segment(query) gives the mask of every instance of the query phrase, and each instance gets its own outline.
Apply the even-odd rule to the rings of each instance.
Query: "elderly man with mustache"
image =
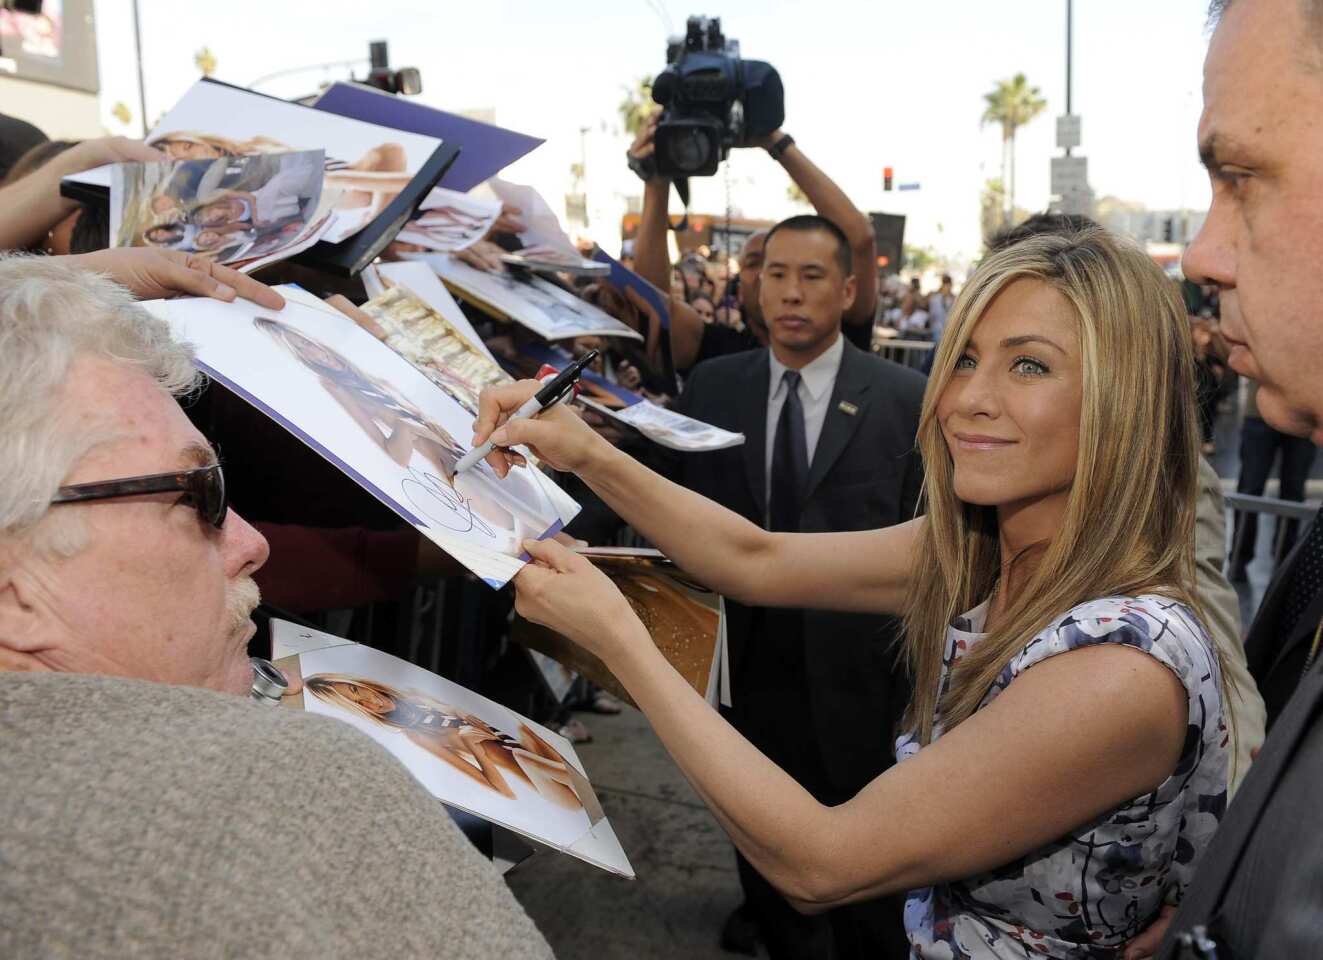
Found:
[[[0,260],[0,740],[0,956],[234,956],[335,957],[380,952],[401,956],[550,957],[546,943],[490,866],[468,845],[439,804],[387,753],[347,725],[294,711],[269,710],[246,698],[252,679],[246,650],[259,593],[252,577],[268,557],[267,541],[227,505],[218,457],[174,400],[197,385],[191,351],[113,282],[53,257]]]

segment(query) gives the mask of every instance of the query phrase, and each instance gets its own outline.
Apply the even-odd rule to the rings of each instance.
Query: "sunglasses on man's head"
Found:
[[[223,527],[228,512],[228,504],[223,473],[220,463],[196,469],[60,487],[51,504],[73,503],[122,498],[158,493],[183,492],[182,502],[187,502],[195,508],[203,521],[218,529]]]

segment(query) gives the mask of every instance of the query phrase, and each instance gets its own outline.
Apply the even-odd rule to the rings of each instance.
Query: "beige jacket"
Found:
[[[1228,799],[1233,796],[1247,772],[1251,761],[1251,751],[1257,751],[1265,737],[1265,710],[1262,698],[1247,668],[1237,594],[1222,572],[1226,549],[1225,503],[1219,478],[1206,459],[1200,458],[1201,491],[1197,509],[1196,546],[1196,593],[1207,620],[1206,626],[1217,644],[1223,665],[1227,707],[1233,723],[1235,746],[1229,774]]]
[[[442,808],[391,755],[345,723],[208,691],[114,678],[61,674],[0,673],[0,955],[7,959],[105,957],[190,958],[277,957],[301,960],[359,957],[548,960],[551,950],[497,873],[460,833]]]

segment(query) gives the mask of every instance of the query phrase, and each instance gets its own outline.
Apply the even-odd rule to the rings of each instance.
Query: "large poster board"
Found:
[[[168,322],[178,338],[195,344],[199,368],[289,430],[420,532],[494,588],[502,587],[524,564],[522,541],[553,536],[578,510],[578,505],[536,468],[520,467],[502,481],[484,462],[456,477],[453,466],[470,448],[473,416],[415,367],[346,316],[295,287],[280,287],[288,306],[275,312],[241,300],[230,303],[206,299],[160,300],[145,305]]]

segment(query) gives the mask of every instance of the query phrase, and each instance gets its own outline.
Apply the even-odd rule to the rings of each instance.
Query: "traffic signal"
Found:
[[[1165,217],[1163,225],[1163,242],[1172,243],[1174,234],[1174,217]]]
[[[895,275],[902,265],[905,216],[882,213],[869,213],[875,236],[878,268],[885,275]]]
[[[893,187],[893,168],[889,166],[884,168],[883,173],[883,187],[884,191],[892,191]]]

